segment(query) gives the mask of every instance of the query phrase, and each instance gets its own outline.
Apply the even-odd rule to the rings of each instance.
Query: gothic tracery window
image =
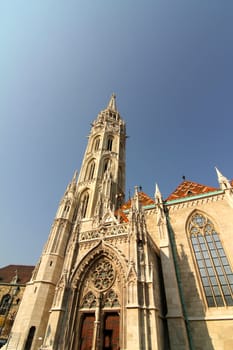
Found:
[[[94,151],[98,151],[99,149],[100,141],[100,137],[99,136],[95,138],[93,144],[93,149]]]
[[[91,291],[87,293],[84,297],[82,305],[82,308],[95,308],[97,303],[96,301],[96,297]]]
[[[70,208],[70,202],[67,202],[64,207],[63,214],[64,215],[65,215],[69,212]]]
[[[110,261],[106,259],[100,259],[95,265],[93,269],[91,274],[91,278],[94,288],[98,290],[99,291],[107,290],[113,284],[115,277],[115,273],[112,265]]]
[[[113,290],[112,289],[106,293],[103,304],[103,307],[115,307],[120,305],[117,293]]]
[[[113,138],[114,137],[110,136],[107,141],[107,149],[108,151],[112,151],[113,139]]]
[[[210,219],[205,215],[196,211],[190,219],[188,227],[193,250],[196,260],[201,280],[207,303],[209,307],[233,306],[233,273],[218,234],[216,231],[214,226]]]
[[[81,198],[81,217],[84,218],[86,217],[88,205],[89,199],[89,194],[88,192],[84,192]]]
[[[3,296],[1,301],[0,308],[0,315],[5,315],[9,309],[11,302],[11,298],[10,294],[7,294]]]
[[[92,180],[94,176],[95,168],[95,163],[93,159],[88,165],[87,168],[85,178],[85,180]]]
[[[105,173],[108,168],[109,160],[107,160],[109,159],[105,160],[103,168],[103,172]]]

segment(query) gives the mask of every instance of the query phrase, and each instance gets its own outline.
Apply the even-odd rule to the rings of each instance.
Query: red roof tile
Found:
[[[174,192],[172,192],[166,200],[167,201],[173,200],[186,197],[192,196],[205,193],[212,192],[218,190],[217,188],[211,187],[196,183],[191,181],[185,180],[176,188]]]
[[[128,222],[128,218],[127,217],[124,213],[123,211],[131,208],[131,199],[130,199],[120,207],[117,212],[120,216],[122,222]],[[143,192],[139,192],[139,201],[142,206],[150,205],[155,203],[148,195]]]
[[[149,204],[154,204],[154,200],[151,199],[148,195],[143,192],[139,192],[138,195],[139,193],[139,201],[142,206],[151,205]],[[130,199],[125,203],[121,206],[122,211],[123,210],[126,210],[130,208],[131,206],[131,199]]]
[[[27,283],[30,279],[33,271],[35,267],[34,266],[22,265],[9,265],[2,268],[0,268],[0,284],[3,283],[11,283],[17,272],[18,280],[17,282],[20,284],[24,284]]]

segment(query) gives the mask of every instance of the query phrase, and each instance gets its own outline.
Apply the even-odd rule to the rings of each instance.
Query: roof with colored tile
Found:
[[[131,198],[119,208],[117,212],[120,217],[122,222],[128,222],[128,220],[127,215],[123,212],[130,209],[131,208],[132,198]],[[139,193],[138,191],[139,199],[139,203],[143,206],[145,206],[150,205],[155,203],[153,199],[148,196],[148,195],[141,191]]]
[[[142,206],[144,206],[148,205],[153,204],[155,203],[153,199],[148,196],[148,195],[141,191],[142,192],[138,192],[139,197],[139,201]],[[131,207],[131,203],[132,199],[130,199],[125,203],[121,206],[121,207],[122,210],[126,210],[130,208]]]
[[[14,280],[17,275],[18,278],[16,283],[23,284],[27,283],[30,279],[32,275],[33,269],[34,271],[35,266],[21,265],[7,265],[7,266],[0,268],[0,284],[3,283],[13,283]]]
[[[208,186],[204,185],[194,182],[186,180],[184,180],[169,196],[166,200],[167,201],[183,198],[206,193],[213,192],[218,190],[218,188]]]

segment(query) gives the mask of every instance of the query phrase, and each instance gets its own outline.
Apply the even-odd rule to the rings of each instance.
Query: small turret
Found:
[[[162,203],[163,201],[162,196],[157,183],[156,182],[155,189],[155,193],[154,195],[156,204]]]
[[[77,186],[77,170],[76,170],[71,181],[68,185],[64,194],[64,195],[61,200],[60,203],[57,213],[56,218],[69,218],[71,221],[75,209],[73,205],[75,195]],[[72,206],[72,210],[70,212],[70,210]]]
[[[156,207],[157,219],[157,223],[158,225],[165,224],[166,220],[164,210],[164,208],[162,196],[157,183],[156,182],[155,189],[155,201]]]

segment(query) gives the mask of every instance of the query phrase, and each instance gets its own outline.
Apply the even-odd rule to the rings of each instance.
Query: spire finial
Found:
[[[155,201],[158,203],[162,203],[162,196],[160,191],[159,188],[158,184],[156,182],[155,187],[155,196],[154,194],[155,198]]]
[[[139,189],[138,186],[135,186],[134,199],[133,198],[134,204],[136,209],[139,210],[140,206],[139,192],[138,189]]]
[[[75,170],[72,180],[72,183],[76,183],[77,182],[77,178],[78,172],[79,171]]]
[[[107,109],[109,109],[113,111],[117,111],[116,104],[116,95],[113,93],[110,99],[109,103],[107,107]]]
[[[220,188],[224,190],[224,189],[231,188],[231,186],[229,180],[224,176],[223,175],[218,169],[216,166],[215,169],[217,174],[218,180],[220,187]]]

